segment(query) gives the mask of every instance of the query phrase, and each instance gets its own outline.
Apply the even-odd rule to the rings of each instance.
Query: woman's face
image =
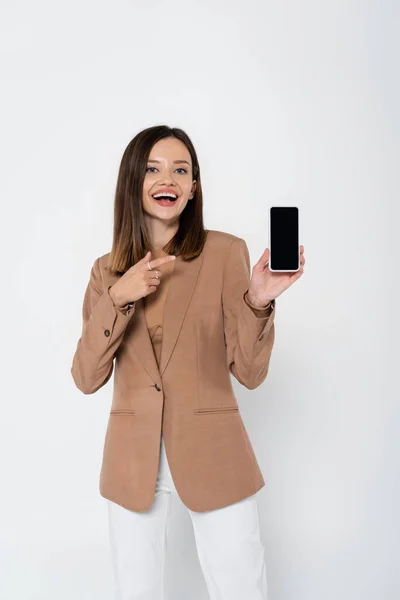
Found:
[[[184,143],[175,138],[163,138],[154,145],[150,154],[147,165],[143,188],[143,208],[146,213],[155,219],[170,223],[178,220],[187,203],[194,195],[196,184],[192,179],[192,161],[189,152]],[[166,190],[176,195],[177,199],[173,202],[165,201],[157,202],[152,196]]]

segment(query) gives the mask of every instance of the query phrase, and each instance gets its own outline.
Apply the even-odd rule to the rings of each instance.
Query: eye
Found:
[[[182,172],[187,173],[187,170],[183,168],[179,168],[175,170],[180,171],[184,171]],[[147,167],[146,170],[147,173],[149,170],[150,169],[156,169],[156,167]]]

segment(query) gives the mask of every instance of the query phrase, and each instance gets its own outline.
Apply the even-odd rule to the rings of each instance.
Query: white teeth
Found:
[[[166,196],[176,199],[177,197],[176,195],[169,193],[159,193],[153,196],[153,198],[157,199],[155,198]]]

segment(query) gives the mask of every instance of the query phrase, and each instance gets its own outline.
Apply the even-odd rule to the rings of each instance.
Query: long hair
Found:
[[[112,247],[108,260],[108,268],[114,272],[122,274],[144,257],[151,248],[151,241],[147,230],[142,203],[144,178],[145,178],[147,163],[151,150],[155,143],[164,138],[176,138],[182,141],[190,153],[193,167],[192,172],[192,179],[197,181],[194,197],[189,201],[180,216],[179,228],[173,238],[162,249],[168,254],[180,255],[183,260],[190,260],[198,256],[202,251],[207,235],[203,221],[203,203],[200,170],[195,149],[189,137],[182,129],[160,125],[147,128],[140,132],[130,141],[123,154],[117,180],[114,205],[114,218]]]

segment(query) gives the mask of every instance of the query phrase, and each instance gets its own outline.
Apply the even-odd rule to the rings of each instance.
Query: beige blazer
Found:
[[[85,394],[92,394],[105,385],[114,371],[113,396],[105,438],[99,488],[101,495],[133,511],[146,512],[153,503],[158,472],[161,433],[164,437],[167,456],[174,482],[182,502],[192,510],[201,512],[226,506],[258,492],[265,483],[241,417],[230,374],[251,391],[262,384],[267,375],[274,341],[275,300],[269,316],[260,317],[245,303],[244,296],[249,286],[251,271],[249,252],[244,239],[223,231],[209,230],[202,254],[188,263],[177,256],[165,303],[161,360],[158,368],[146,323],[142,298],[127,313],[116,308],[107,292],[119,277],[106,268],[108,253],[95,260],[83,301],[83,328],[73,359],[71,373],[77,387]]]

